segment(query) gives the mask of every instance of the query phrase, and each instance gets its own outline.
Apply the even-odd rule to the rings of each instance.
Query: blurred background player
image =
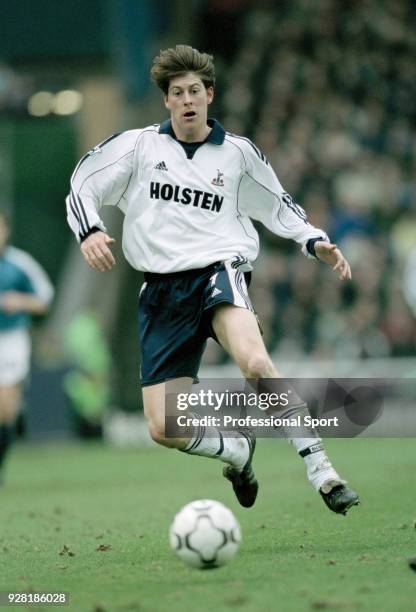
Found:
[[[5,211],[0,210],[0,480],[2,476],[4,460],[13,440],[14,425],[21,405],[23,384],[29,372],[30,365],[31,347],[29,331],[32,316],[46,314],[53,296],[53,288],[46,274],[39,264],[28,253],[7,244],[10,232],[8,218]]]
[[[349,263],[324,232],[309,223],[305,213],[283,189],[265,156],[246,138],[228,133],[215,119],[208,119],[208,108],[214,97],[215,73],[212,56],[184,44],[159,52],[150,75],[161,91],[171,119],[158,125],[114,135],[87,153],[78,164],[71,179],[71,191],[67,199],[68,221],[78,240],[85,260],[91,268],[104,272],[112,269],[116,263],[110,247],[114,243],[98,214],[103,205],[119,206],[125,214],[123,233],[123,252],[132,267],[145,273],[139,308],[142,383],[145,414],[152,438],[160,444],[194,454],[219,459],[227,463],[223,474],[231,483],[241,505],[249,507],[255,503],[258,486],[251,464],[256,441],[250,433],[241,431],[233,437],[214,427],[197,427],[189,439],[172,439],[165,433],[165,402],[168,380],[175,393],[188,393],[197,376],[208,337],[216,339],[238,366],[243,376],[249,379],[280,377],[265,347],[248,293],[246,282],[259,253],[259,238],[250,219],[260,221],[276,235],[296,240],[305,256],[317,258],[331,266],[341,280],[352,278]],[[306,427],[300,427],[296,434],[287,436],[306,464],[309,481],[332,511],[343,514],[358,501],[358,496],[334,470],[316,433]],[[282,418],[303,417],[307,412],[307,406],[297,398],[282,414]]]

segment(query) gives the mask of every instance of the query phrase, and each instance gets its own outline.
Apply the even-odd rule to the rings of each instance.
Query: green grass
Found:
[[[331,513],[306,482],[303,463],[284,441],[260,441],[254,462],[261,486],[258,502],[250,511],[237,505],[228,483],[220,477],[221,463],[160,448],[122,451],[101,446],[21,446],[15,450],[9,461],[6,484],[0,492],[0,590],[69,591],[72,601],[68,609],[81,612],[164,611],[290,611],[330,610],[391,612],[416,610],[416,575],[407,567],[406,558],[416,553],[415,459],[416,444],[413,440],[327,440],[327,448],[334,463],[362,495],[362,504],[345,518]],[[175,512],[188,501],[206,497],[221,500],[234,511],[242,526],[243,540],[239,553],[231,564],[218,570],[201,571],[188,568],[168,549],[167,530]],[[62,552],[65,544],[74,555]],[[96,550],[102,544],[107,550]]]

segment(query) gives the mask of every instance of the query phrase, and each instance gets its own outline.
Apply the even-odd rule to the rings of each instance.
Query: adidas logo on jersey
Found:
[[[160,162],[154,166],[154,169],[163,170],[163,171],[167,171],[168,169],[165,162],[163,161]]]

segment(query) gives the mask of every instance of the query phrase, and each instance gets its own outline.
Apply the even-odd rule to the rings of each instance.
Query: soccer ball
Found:
[[[226,564],[234,557],[239,547],[241,536],[240,525],[230,510],[220,502],[211,500],[196,500],[183,507],[176,515],[170,528],[169,539],[171,547],[174,551],[184,562],[193,567],[203,569],[216,568]]]

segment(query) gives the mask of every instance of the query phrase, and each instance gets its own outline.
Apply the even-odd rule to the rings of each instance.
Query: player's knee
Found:
[[[267,354],[261,353],[254,353],[248,357],[243,367],[243,373],[246,378],[251,378],[255,379],[260,378],[273,376],[273,365],[270,359]]]
[[[165,437],[164,424],[160,423],[155,420],[151,420],[147,422],[150,435],[153,440],[154,441],[159,444],[163,444]]]
[[[19,409],[19,403],[18,399],[13,396],[2,393],[0,396],[0,424],[12,424],[17,417]]]
[[[154,442],[163,446],[168,447],[174,447],[173,441],[168,438],[166,438],[165,433],[165,426],[164,422],[156,420],[151,420],[147,422],[150,435]]]

